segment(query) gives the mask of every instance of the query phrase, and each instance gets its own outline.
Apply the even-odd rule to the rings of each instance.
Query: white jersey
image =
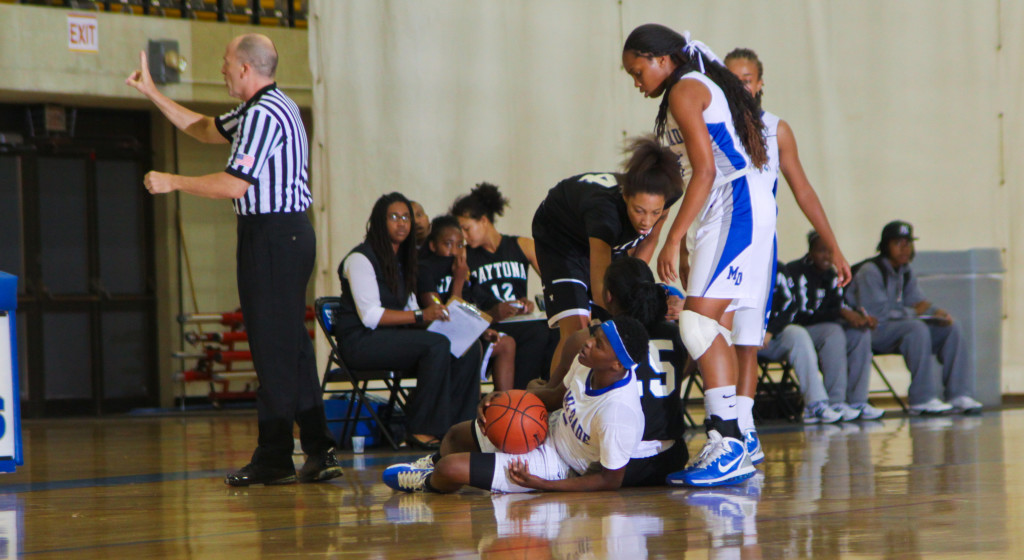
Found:
[[[775,282],[775,266],[777,258],[777,249],[775,241],[775,218],[777,214],[776,198],[780,163],[777,134],[780,117],[763,110],[762,117],[765,127],[768,163],[748,176],[752,205],[755,210],[755,229],[760,229],[761,233],[753,235],[754,253],[757,260],[751,264],[750,269],[762,268],[764,272],[757,276],[762,285],[751,298],[734,301],[729,310],[735,309],[732,334],[735,345],[760,346],[763,341],[771,308],[771,298]]]
[[[590,388],[591,369],[580,364],[577,356],[563,381],[567,391],[563,399],[562,409],[552,414],[549,420],[550,432],[548,438],[560,456],[574,472],[581,474],[586,473],[592,463],[599,463],[608,470],[616,470],[625,466],[642,438],[645,424],[640,399],[635,386],[634,374],[630,372],[622,379],[602,389]]]
[[[692,71],[682,76],[679,80],[694,79],[704,84],[711,93],[711,103],[703,112],[703,117],[710,135],[716,170],[716,176],[712,187],[718,187],[729,183],[733,180],[751,171],[752,167],[747,153],[734,127],[731,111],[724,93],[718,85],[705,75],[697,71]],[[692,165],[686,152],[682,132],[670,111],[667,116],[665,138],[669,147],[678,156],[684,183],[688,182],[692,172]]]

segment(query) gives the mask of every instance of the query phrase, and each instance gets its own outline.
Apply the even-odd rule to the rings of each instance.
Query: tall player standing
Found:
[[[648,23],[633,30],[624,43],[622,64],[644,97],[662,97],[655,132],[679,158],[687,188],[658,260],[658,271],[663,280],[673,281],[681,277],[688,294],[680,318],[680,335],[692,357],[698,361],[704,379],[708,442],[690,467],[666,477],[669,484],[712,486],[737,483],[753,475],[755,471],[738,425],[736,389],[739,371],[729,328],[722,324],[726,312],[754,299],[767,283],[772,252],[754,241],[774,237],[774,200],[765,205],[762,197],[752,196],[747,176],[768,163],[760,111],[751,95],[702,42],[692,41],[664,26]],[[686,252],[681,244],[685,234]]]
[[[798,205],[832,255],[839,285],[844,287],[851,278],[850,267],[839,247],[824,210],[801,165],[794,135],[788,124],[772,113],[761,110],[761,116],[765,125],[769,164],[749,177],[752,192],[760,196],[776,196],[779,170],[784,175]],[[765,318],[770,308],[770,299],[762,298],[752,307],[740,309],[735,314],[733,325],[733,336],[737,351],[739,370],[737,390],[739,424],[745,443],[755,465],[765,457],[754,425],[752,411],[757,382],[757,349],[766,341]],[[763,95],[763,65],[753,50],[740,48],[732,50],[725,58],[725,66],[737,76],[754,98],[760,109]],[[847,408],[838,411],[848,420],[856,417],[861,411]],[[777,261],[773,256],[770,267]]]

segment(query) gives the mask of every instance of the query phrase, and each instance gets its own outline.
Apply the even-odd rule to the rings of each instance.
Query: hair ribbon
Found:
[[[705,43],[698,40],[691,40],[691,36],[690,31],[686,30],[683,34],[686,44],[683,48],[683,52],[692,59],[696,58],[699,64],[700,70],[702,74],[706,74],[703,58],[700,54],[712,61],[722,64],[722,62]]]

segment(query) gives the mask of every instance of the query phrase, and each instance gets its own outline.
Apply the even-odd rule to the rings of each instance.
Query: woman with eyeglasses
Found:
[[[431,450],[440,448],[440,439],[453,424],[475,417],[476,404],[480,396],[478,370],[481,358],[480,345],[475,343],[460,359],[451,355],[449,338],[422,329],[432,321],[448,319],[444,306],[435,302],[423,309],[419,307],[416,296],[416,275],[417,259],[415,241],[412,235],[413,213],[410,201],[399,192],[382,195],[376,202],[367,225],[365,241],[353,249],[342,261],[338,269],[342,292],[335,330],[343,360],[347,366],[356,370],[396,370],[417,379],[417,386],[406,408],[407,442],[412,447]]]

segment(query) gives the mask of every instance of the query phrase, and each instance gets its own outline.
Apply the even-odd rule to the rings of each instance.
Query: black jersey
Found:
[[[636,231],[629,219],[620,184],[620,174],[591,172],[564,179],[549,191],[535,218],[535,223],[543,226],[534,232],[535,240],[562,251],[589,255],[589,238],[601,239],[611,247],[613,257],[620,256],[640,243],[646,236]],[[677,199],[666,201],[666,209]]]
[[[469,268],[474,300],[483,309],[488,309],[501,302],[517,300],[528,296],[528,274],[531,263],[520,247],[516,236],[502,235],[501,241],[493,254],[481,247],[475,248],[467,248],[467,263]]]
[[[636,372],[638,387],[641,397],[641,404],[645,419],[644,440],[675,440],[682,437],[683,427],[680,393],[683,371],[686,361],[686,351],[680,339],[678,327],[674,322],[662,321],[649,328],[650,342],[649,360],[638,364]]]
[[[454,257],[443,257],[428,251],[419,258],[417,269],[417,294],[436,292],[443,302],[447,301],[451,294],[452,289]],[[468,280],[463,287],[463,299],[472,303]]]

